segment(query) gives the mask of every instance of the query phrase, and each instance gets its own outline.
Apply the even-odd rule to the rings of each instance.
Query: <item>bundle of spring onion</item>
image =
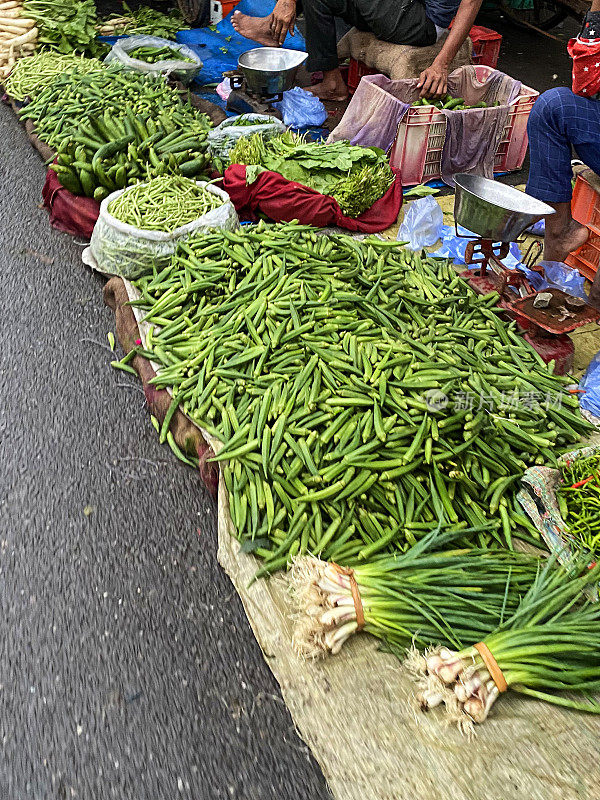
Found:
[[[287,132],[267,138],[260,134],[240,138],[229,154],[230,163],[247,165],[246,178],[248,184],[252,183],[263,168],[279,173],[288,180],[297,182],[336,199],[343,213],[351,217],[357,217],[382,197],[393,182],[394,177],[383,151],[376,148],[365,148],[351,145],[345,141],[326,144],[308,141],[306,137]]]
[[[539,564],[536,557],[509,551],[474,548],[445,550],[468,531],[441,533],[436,529],[403,555],[379,557],[356,565],[351,569],[310,557],[294,559],[290,580],[299,609],[295,624],[294,643],[297,652],[306,657],[317,657],[338,652],[349,637],[361,629],[383,640],[390,649],[404,649],[412,643],[424,648],[438,642],[458,648],[475,636],[484,637],[515,612],[521,598],[535,579]],[[368,558],[369,547],[365,547],[360,557]]]
[[[482,546],[496,541],[509,544],[516,525],[528,525],[516,501],[517,482],[528,464],[557,461],[555,454],[592,427],[579,416],[576,397],[561,392],[569,377],[559,377],[493,308],[498,296],[478,297],[444,260],[423,259],[394,242],[337,235],[321,238],[311,227],[294,224],[268,226],[262,223],[241,233],[214,231],[182,244],[169,267],[135,282],[141,297],[136,303],[152,330],[140,351],[161,366],[152,384],[171,389],[174,398],[161,430],[163,440],[177,406],[224,445],[216,460],[223,463],[232,519],[243,546],[265,560],[264,573],[283,568],[296,554],[319,553],[323,559],[347,563],[368,546],[370,554],[403,552],[434,527],[438,519],[459,529],[489,525],[489,530],[465,535]]]
[[[600,453],[586,457],[575,459],[561,466],[561,483],[557,489],[556,495],[562,517],[572,538],[577,544],[596,555],[600,550]]]
[[[94,52],[96,41],[96,9],[94,0],[24,0],[23,4],[24,14],[35,21],[39,32],[39,43],[62,53],[85,52]]]
[[[21,57],[30,55],[35,50],[38,39],[38,30],[35,19],[30,15],[25,15],[22,0],[4,0],[0,5],[0,79],[5,79],[10,73],[14,66]]]
[[[418,698],[423,711],[444,703],[450,720],[456,722],[461,730],[469,732],[473,722],[480,723],[486,719],[492,706],[499,696],[508,689],[567,708],[600,714],[600,702],[590,697],[600,690],[600,603],[587,600],[590,589],[595,589],[600,578],[600,564],[590,569],[586,561],[572,562],[560,568],[551,559],[538,576],[514,613],[492,633],[481,640],[474,630],[471,641],[476,644],[454,651],[443,647],[427,652],[423,657],[414,649],[407,658],[407,666],[418,675],[420,687]]]
[[[63,73],[76,72],[81,74],[102,69],[102,63],[98,60],[70,54],[65,55],[50,51],[35,53],[29,58],[18,61],[4,84],[7,92],[14,100],[23,101],[27,98],[33,99],[55,78]]]
[[[121,16],[107,18],[97,25],[98,34],[105,36],[124,35],[147,35],[174,40],[177,32],[190,27],[185,21],[178,9],[173,9],[167,14],[143,5],[139,6],[136,10],[132,10],[124,1],[122,4],[125,14]]]
[[[211,210],[223,204],[223,199],[195,181],[181,176],[162,176],[145,183],[141,183],[126,191],[108,204],[108,211],[115,218],[138,229],[171,232],[182,226],[199,218]]]

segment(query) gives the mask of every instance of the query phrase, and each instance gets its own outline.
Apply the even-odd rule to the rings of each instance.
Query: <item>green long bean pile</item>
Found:
[[[61,74],[72,72],[85,73],[102,69],[102,63],[96,59],[90,59],[71,54],[63,54],[47,51],[35,53],[30,57],[18,60],[5,83],[6,90],[10,97],[18,101],[23,101],[27,98],[33,99],[54,79]]]
[[[584,548],[592,553],[598,553],[600,549],[600,454],[573,460],[561,468],[562,483],[557,490],[557,498],[562,517],[567,526],[572,537]]]
[[[172,389],[174,398],[161,430],[163,441],[178,404],[191,418],[224,443],[217,460],[223,463],[233,522],[244,547],[264,559],[264,574],[282,568],[295,554],[311,552],[342,563],[381,552],[405,551],[440,521],[460,529],[488,526],[486,531],[465,535],[484,547],[494,541],[509,544],[516,524],[528,525],[514,498],[519,478],[527,465],[555,460],[555,453],[578,440],[591,426],[580,417],[576,398],[560,393],[569,378],[554,376],[538,355],[493,308],[497,297],[478,297],[444,260],[423,259],[395,243],[372,239],[359,242],[345,235],[317,236],[313,229],[295,224],[268,226],[261,223],[241,234],[217,231],[182,244],[170,267],[138,280],[139,305],[154,328],[141,352],[162,366],[153,384]],[[563,399],[555,408],[538,395],[541,391]]]
[[[144,230],[171,232],[184,225],[197,219],[211,210],[223,204],[222,198],[199,185],[196,181],[179,176],[162,176],[145,183],[141,183],[126,191],[108,205],[108,212],[118,220]]]

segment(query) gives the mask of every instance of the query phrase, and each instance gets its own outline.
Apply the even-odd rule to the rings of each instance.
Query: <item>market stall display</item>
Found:
[[[28,14],[21,0],[5,0],[0,3],[0,79],[5,79],[15,64],[21,57],[29,55],[34,51],[37,45],[39,32],[36,19],[33,14]]]
[[[347,236],[318,237],[313,229],[298,225],[260,226],[243,233],[214,233],[182,245],[171,267],[136,281],[146,322],[157,326],[142,350],[162,368],[152,385],[172,390],[174,411],[179,405],[199,425],[224,444],[215,460],[223,464],[232,517],[241,542],[265,561],[261,575],[284,567],[297,553],[318,552],[325,559],[346,562],[368,547],[369,554],[404,551],[439,522],[466,529],[489,525],[489,529],[464,536],[486,546],[494,541],[510,547],[514,528],[525,519],[515,508],[515,492],[524,469],[532,463],[555,462],[556,454],[592,427],[578,414],[578,401],[563,390],[570,378],[558,377],[493,309],[497,296],[477,297],[444,261],[422,259],[396,243],[372,239],[360,243]],[[519,399],[534,392],[537,399],[524,405]]]
[[[246,165],[246,182],[252,184],[262,170],[277,172],[290,181],[294,181],[334,198],[345,215],[356,218],[383,196],[393,183],[394,177],[383,151],[372,148],[355,147],[343,141],[328,145],[308,141],[306,137],[287,132],[266,138],[261,134],[240,138],[229,154],[230,163]]]

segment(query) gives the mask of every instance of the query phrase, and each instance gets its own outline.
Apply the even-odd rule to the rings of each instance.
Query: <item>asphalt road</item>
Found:
[[[321,772],[298,736],[248,624],[236,592],[216,561],[215,507],[197,476],[158,444],[138,382],[111,369],[106,333],[114,328],[112,312],[102,304],[103,280],[81,264],[81,248],[68,236],[52,230],[40,202],[45,169],[9,109],[0,106],[0,122],[0,574],[0,797],[4,800],[173,800],[177,798],[255,800],[320,800],[329,796]]]

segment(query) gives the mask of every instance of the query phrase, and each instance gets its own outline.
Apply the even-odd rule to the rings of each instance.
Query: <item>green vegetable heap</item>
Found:
[[[24,0],[23,7],[23,16],[35,19],[39,31],[38,43],[67,54],[74,52],[89,52],[94,53],[96,49],[96,9],[94,0]]]
[[[127,109],[136,116],[151,115],[155,118],[159,115],[167,115],[174,125],[180,127],[192,137],[203,134],[210,126],[207,116],[200,114],[189,104],[180,102],[178,91],[167,86],[163,77],[130,71],[119,65],[111,65],[85,74],[74,71],[57,77],[28,105],[20,113],[21,119],[31,119],[35,124],[37,135],[51,147],[56,148],[83,130],[105,113],[113,119],[125,119]],[[80,121],[87,118],[87,126]]]
[[[185,56],[178,50],[175,50],[169,47],[158,47],[142,46],[128,52],[129,56],[134,59],[141,60],[148,63],[157,63],[161,61],[174,60],[193,63],[193,59]]]
[[[355,218],[372,206],[390,187],[394,179],[383,151],[376,148],[365,148],[351,145],[344,141],[327,144],[310,142],[304,137],[285,132],[281,135],[265,139],[261,134],[240,138],[229,155],[232,164],[254,165],[255,169],[248,169],[246,173],[249,185],[255,180],[262,168],[277,172],[287,179],[304,185],[335,198],[344,214]]]
[[[64,55],[49,51],[43,51],[34,54],[30,57],[18,60],[5,83],[6,90],[10,97],[18,101],[23,101],[27,98],[33,99],[53,80],[58,76],[65,73],[76,72],[80,74],[101,70],[103,68],[100,61],[70,54]]]
[[[264,573],[282,568],[295,554],[310,552],[342,564],[366,554],[404,551],[440,521],[461,530],[483,547],[494,540],[510,544],[515,525],[527,525],[515,497],[518,480],[527,465],[548,461],[592,427],[580,417],[576,398],[561,392],[569,377],[557,377],[521,337],[497,315],[497,295],[477,296],[446,261],[421,258],[398,244],[373,238],[359,242],[345,235],[317,236],[313,228],[294,224],[267,226],[261,223],[241,234],[217,231],[183,242],[169,267],[136,281],[146,322],[155,327],[139,351],[162,366],[152,384],[173,390],[173,402],[162,426],[165,435],[177,406],[224,444],[216,459],[223,464],[233,523],[245,549],[265,559]],[[562,403],[534,399],[541,391]]]
[[[434,107],[440,109],[459,111],[473,109],[478,109],[492,107],[496,107],[500,105],[500,101],[495,101],[492,105],[482,101],[473,105],[467,105],[462,97],[456,98],[448,94],[442,98],[438,99],[421,98],[410,104],[414,107]]]
[[[223,198],[199,185],[195,181],[179,176],[163,176],[146,183],[141,183],[122,194],[108,205],[108,212],[117,219],[140,229],[170,232],[201,217],[209,211],[223,204]]]
[[[568,528],[570,534],[578,545],[594,553],[600,552],[600,453],[568,462],[561,469],[562,482],[557,491],[557,498],[562,517]]]
[[[139,6],[136,10],[132,10],[124,1],[122,5],[126,16],[118,17],[107,17],[98,27],[100,33],[106,35],[147,35],[174,40],[178,31],[190,28],[177,8],[173,9],[168,13],[164,13],[144,5]]]

